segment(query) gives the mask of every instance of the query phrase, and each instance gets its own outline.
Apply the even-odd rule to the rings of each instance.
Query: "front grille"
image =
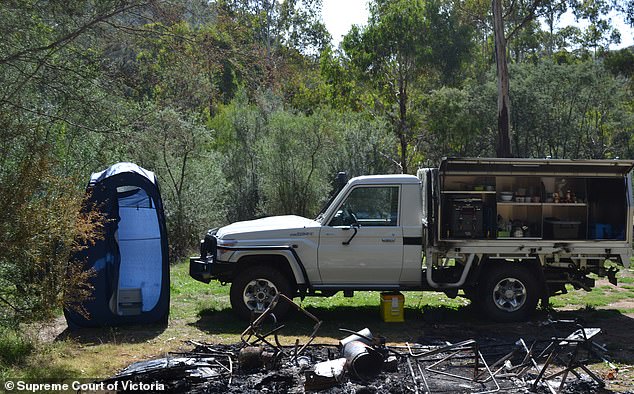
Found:
[[[215,236],[219,228],[215,228],[208,231],[201,243],[200,249],[201,259],[206,259],[210,255],[215,259],[217,256],[217,240]]]

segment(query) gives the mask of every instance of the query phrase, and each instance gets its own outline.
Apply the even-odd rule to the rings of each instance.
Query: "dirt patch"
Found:
[[[609,304],[606,309],[625,310],[634,310],[634,299],[624,299],[617,302]],[[634,313],[624,313],[624,315],[630,317],[630,318],[634,318]]]
[[[26,331],[30,333],[41,343],[50,343],[56,340],[57,337],[67,329],[67,325],[64,316],[60,316],[47,322],[41,323],[36,323],[28,327]]]

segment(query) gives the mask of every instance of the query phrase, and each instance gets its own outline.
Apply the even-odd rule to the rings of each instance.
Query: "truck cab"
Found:
[[[319,242],[317,246],[317,262],[320,277],[314,284],[321,288],[346,289],[357,289],[362,286],[369,290],[379,290],[396,289],[405,286],[420,286],[421,253],[422,243],[422,212],[420,194],[421,181],[416,177],[407,175],[357,177],[350,181],[326,211],[317,220],[320,224]]]
[[[339,291],[370,290],[394,290],[421,287],[422,219],[421,180],[411,175],[359,176],[349,181],[320,215],[314,219],[290,215],[239,222],[217,229],[210,230],[201,243],[201,256],[190,259],[190,275],[196,279],[208,283],[212,278],[231,283],[231,299],[233,309],[246,319],[253,311],[261,312],[268,308],[274,295],[280,292],[291,297],[298,295],[332,295]],[[276,310],[278,315],[286,311]]]

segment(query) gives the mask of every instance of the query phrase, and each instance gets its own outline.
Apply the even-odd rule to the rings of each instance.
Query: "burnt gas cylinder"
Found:
[[[369,344],[371,344],[371,340],[373,339],[373,336],[369,328],[365,328],[357,332],[358,335],[354,334],[351,335],[345,338],[340,341],[340,346],[344,346],[348,343],[354,341],[360,341]]]
[[[353,376],[363,380],[370,380],[380,373],[383,365],[384,359],[383,354],[364,342],[360,341],[350,341],[342,348],[343,356],[346,360],[346,368]]]

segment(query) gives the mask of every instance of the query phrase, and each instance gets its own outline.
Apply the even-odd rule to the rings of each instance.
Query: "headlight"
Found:
[[[221,239],[217,241],[217,245],[218,249],[223,249],[232,247],[237,245],[237,240],[229,239]]]

